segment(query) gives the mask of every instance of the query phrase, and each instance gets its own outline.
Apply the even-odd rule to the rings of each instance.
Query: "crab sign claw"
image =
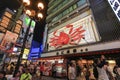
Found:
[[[66,28],[70,28],[69,34],[73,32],[73,25],[67,25]]]
[[[56,37],[58,37],[56,34],[58,30],[57,30],[55,31],[54,31],[53,35]]]

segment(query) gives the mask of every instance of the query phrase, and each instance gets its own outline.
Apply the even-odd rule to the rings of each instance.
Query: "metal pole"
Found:
[[[23,57],[24,50],[26,46],[25,47],[27,39],[29,32],[32,21],[32,19],[30,19],[29,25],[26,31],[25,35],[23,39],[23,43],[21,48],[21,52],[19,56],[18,55],[18,59],[15,69],[13,76],[14,77],[16,76],[14,75],[18,72],[22,59],[22,55]]]
[[[15,27],[16,23],[16,22],[20,17],[25,6],[22,4],[18,10],[17,13],[16,12],[13,16],[13,20],[10,24],[10,30],[13,31]]]

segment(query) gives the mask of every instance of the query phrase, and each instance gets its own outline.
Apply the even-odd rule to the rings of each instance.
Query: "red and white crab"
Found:
[[[69,28],[69,32],[68,33],[64,31],[59,32],[59,35],[56,35],[56,34],[58,30],[56,30],[53,34],[54,37],[50,38],[50,43],[49,41],[50,45],[51,46],[52,46],[56,48],[63,47],[61,46],[69,44],[72,45],[77,45],[77,42],[78,44],[83,37],[84,39],[84,34],[82,34],[86,31],[82,29],[82,26],[79,27],[75,29],[73,29],[73,25],[67,25],[66,28]]]

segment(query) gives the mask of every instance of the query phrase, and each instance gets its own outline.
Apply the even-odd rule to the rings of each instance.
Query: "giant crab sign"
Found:
[[[59,31],[59,34],[56,34],[58,30],[57,30],[53,32],[53,36],[54,37],[50,38],[49,44],[50,42],[50,46],[52,46],[56,48],[62,47],[64,45],[69,45],[67,44],[73,45],[77,45],[77,42],[78,44],[83,37],[84,39],[84,34],[82,34],[86,31],[82,29],[84,27],[81,26],[77,28],[74,29],[73,25],[66,25],[68,26],[64,26],[68,29],[70,30],[67,32],[63,31]]]

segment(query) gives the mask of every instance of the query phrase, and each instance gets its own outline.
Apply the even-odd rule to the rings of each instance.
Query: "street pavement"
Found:
[[[42,80],[68,80],[64,78],[55,78],[46,76],[42,76]]]

